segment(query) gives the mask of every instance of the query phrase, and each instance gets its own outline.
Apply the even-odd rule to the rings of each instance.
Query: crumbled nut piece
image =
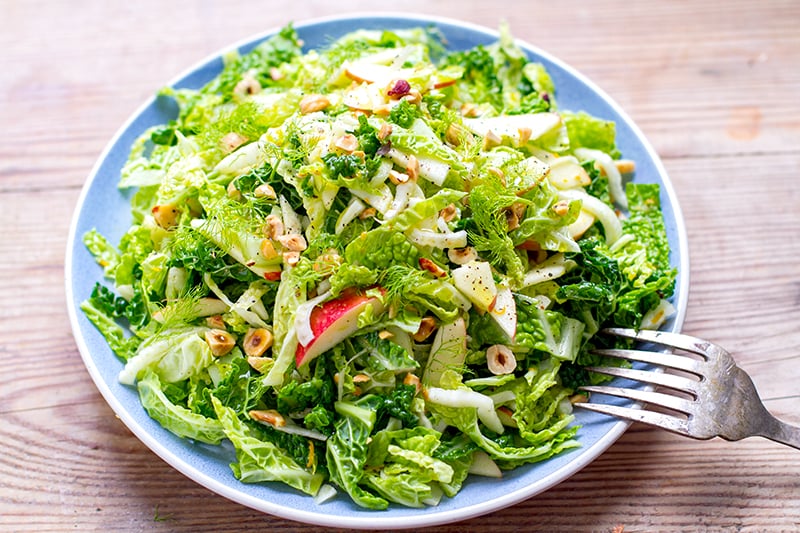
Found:
[[[286,425],[285,417],[275,410],[271,409],[269,410],[252,410],[248,413],[251,418],[259,422],[268,424],[277,427],[282,427]]]
[[[434,262],[429,259],[423,257],[419,259],[419,264],[422,269],[427,271],[431,273],[435,276],[440,278],[446,276],[447,272]]]
[[[229,332],[219,329],[213,329],[205,332],[205,339],[213,355],[217,357],[223,356],[229,353],[235,345],[235,339]]]
[[[390,115],[392,107],[388,104],[379,104],[374,106],[372,110],[374,115],[381,116],[386,116]]]
[[[232,152],[242,145],[247,142],[248,139],[242,135],[236,132],[229,132],[221,138],[220,142],[220,146],[224,153],[230,153]]]
[[[524,217],[526,207],[524,204],[517,202],[508,207],[503,210],[505,216],[509,231],[519,228],[519,221]]]
[[[571,396],[569,398],[570,403],[581,403],[586,402],[590,399],[586,393],[579,393]]]
[[[381,330],[378,334],[378,335],[380,339],[385,340],[393,337],[395,335],[394,334],[387,330]]]
[[[180,210],[172,204],[155,205],[151,211],[156,223],[162,228],[168,230],[172,229],[177,225],[180,214]]]
[[[620,160],[613,161],[615,165],[620,174],[631,174],[635,172],[635,162],[631,160],[620,159]]]
[[[358,139],[352,134],[348,133],[337,138],[334,142],[334,146],[339,149],[348,153],[352,153],[358,146]]]
[[[278,255],[272,240],[268,238],[262,240],[260,247],[260,253],[263,258],[268,260],[273,259]]]
[[[262,88],[259,82],[250,74],[246,74],[234,87],[233,92],[234,97],[238,99],[242,99],[248,96],[261,92]]]
[[[243,342],[243,347],[244,351],[247,356],[261,356],[266,350],[272,346],[273,342],[273,336],[271,332],[264,328],[250,328],[245,335]]]
[[[326,96],[319,94],[311,94],[303,96],[299,105],[299,108],[302,114],[307,114],[325,109],[330,105],[330,101]]]
[[[526,127],[518,128],[518,132],[520,139],[520,145],[524,145],[528,143],[532,134],[532,130]]]
[[[517,246],[518,249],[527,251],[529,261],[535,264],[539,264],[547,259],[547,251],[542,249],[540,244],[534,240],[527,240]]]
[[[492,166],[487,169],[487,172],[493,176],[499,179],[504,186],[505,186],[506,182],[506,177],[504,172],[500,169]]]
[[[255,188],[254,193],[255,197],[257,198],[274,200],[278,198],[275,190],[271,185],[264,183]]]
[[[321,272],[332,273],[342,264],[343,260],[342,258],[335,249],[330,249],[326,253],[319,255],[314,262],[313,269],[317,272]]]
[[[364,209],[358,216],[360,220],[364,220],[370,218],[375,217],[377,213],[377,211],[374,207],[371,207]]]
[[[264,373],[268,368],[270,364],[274,362],[273,358],[269,357],[249,356],[247,359],[248,363],[252,368],[260,373]]]
[[[261,231],[269,238],[275,239],[279,236],[283,235],[285,231],[284,225],[280,217],[276,215],[270,214],[265,219],[265,224]]]
[[[238,188],[236,187],[235,180],[232,180],[228,185],[226,189],[228,197],[236,201],[241,200],[242,196]]]
[[[376,135],[379,140],[383,141],[391,135],[393,129],[392,124],[387,122],[383,122],[380,129]]]
[[[479,108],[476,104],[472,103],[463,103],[460,109],[462,116],[471,118],[478,116],[479,112]]]
[[[206,317],[205,321],[207,326],[211,328],[216,329],[225,330],[226,326],[224,321],[221,315],[215,315]]]
[[[406,172],[410,180],[416,181],[419,175],[420,169],[420,164],[418,160],[415,156],[411,155],[408,159],[406,167]]]
[[[492,148],[501,144],[503,139],[491,130],[488,130],[484,136],[483,143],[483,149],[488,150]]]
[[[283,72],[279,69],[276,67],[270,67],[269,72],[270,78],[274,81],[278,81],[284,78],[285,76]]]
[[[468,132],[465,128],[460,125],[455,123],[451,123],[448,127],[445,133],[445,140],[451,145],[456,147],[461,145],[466,136]]]
[[[417,105],[421,102],[422,96],[419,90],[415,89],[416,88],[411,88],[408,93],[402,97],[402,100],[405,100],[412,104]]]
[[[389,172],[389,179],[393,184],[398,185],[409,181],[409,174],[401,173],[392,169]]]
[[[448,259],[453,263],[459,265],[464,265],[478,258],[478,254],[474,247],[469,246],[462,248],[452,248],[448,250]]]
[[[450,204],[444,208],[439,212],[439,217],[443,219],[445,222],[449,222],[453,220],[457,213],[457,209],[454,204]]]
[[[488,348],[486,353],[488,370],[496,375],[503,375],[512,373],[516,368],[516,359],[513,353],[509,347],[501,344],[497,344]]]
[[[413,335],[413,339],[417,342],[423,342],[430,337],[430,336],[436,328],[437,324],[436,319],[432,317],[427,316],[421,319],[420,325],[418,329]]]
[[[353,376],[353,383],[362,383],[370,381],[371,378],[368,375],[364,374],[357,374]]]
[[[298,264],[300,257],[300,251],[288,251],[283,253],[283,261],[286,265],[291,266],[295,266]]]
[[[415,388],[415,393],[419,393],[421,388],[420,380],[419,377],[411,373],[407,373],[403,380],[403,385],[413,385]]]
[[[277,236],[276,240],[278,240],[284,248],[290,251],[297,252],[301,252],[307,248],[307,243],[303,235],[297,234],[289,234],[285,235]]]
[[[554,204],[552,209],[558,216],[562,216],[566,215],[569,211],[569,201],[565,200],[561,200]]]

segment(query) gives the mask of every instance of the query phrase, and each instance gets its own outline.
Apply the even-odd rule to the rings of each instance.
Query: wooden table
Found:
[[[800,423],[800,11],[798,1],[629,2],[621,0],[526,2],[432,2],[408,0],[399,5],[343,0],[336,2],[192,2],[183,0],[100,3],[80,2],[4,2],[0,3],[0,123],[3,133],[0,154],[0,409],[0,530],[207,531],[317,529],[258,513],[216,495],[179,474],[147,449],[117,420],[92,383],[74,343],[66,313],[63,264],[68,225],[83,182],[109,138],[142,101],[179,72],[227,44],[286,22],[353,11],[392,8],[459,18],[493,27],[508,19],[515,35],[556,55],[592,78],[626,109],[655,146],[669,171],[685,214],[691,255],[691,292],[684,331],[727,346],[754,379],[770,410],[788,421]],[[494,514],[437,530],[618,531],[800,531],[800,452],[760,439],[698,442],[635,425],[597,461],[548,492]]]

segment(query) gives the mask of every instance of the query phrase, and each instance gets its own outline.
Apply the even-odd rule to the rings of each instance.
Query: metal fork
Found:
[[[693,375],[695,379],[681,375],[617,367],[589,367],[591,371],[638,381],[681,392],[691,397],[686,398],[673,394],[613,386],[585,386],[580,389],[590,392],[614,396],[663,407],[682,416],[614,405],[580,402],[574,405],[590,410],[624,419],[650,424],[678,434],[698,439],[710,439],[718,436],[731,442],[752,436],[761,436],[800,450],[800,428],[785,423],[772,416],[764,406],[750,377],[736,365],[729,353],[718,345],[687,335],[656,331],[610,328],[603,333],[661,345],[695,354],[701,358],[652,351],[621,349],[598,349],[593,352],[605,356],[662,366]]]

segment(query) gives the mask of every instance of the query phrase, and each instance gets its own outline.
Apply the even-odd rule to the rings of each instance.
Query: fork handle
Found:
[[[765,423],[759,435],[769,439],[795,448],[800,450],[800,428],[784,422],[770,415],[769,419],[764,421]]]

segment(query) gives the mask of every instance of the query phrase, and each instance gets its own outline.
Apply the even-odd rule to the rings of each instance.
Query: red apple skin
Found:
[[[369,66],[357,65],[350,65],[345,68],[345,75],[352,80],[358,83],[374,83],[379,76],[375,76],[375,74],[380,74],[385,75],[384,71],[388,71],[387,67],[380,65],[374,65],[371,71]]]
[[[376,312],[381,313],[384,307],[378,298],[369,296],[364,292],[356,290],[346,290],[337,298],[325,302],[313,309],[310,315],[310,325],[314,338],[306,345],[298,344],[296,352],[296,367],[299,368],[351,334],[357,329],[357,318],[367,305],[373,305]],[[328,345],[324,342],[318,343],[329,330],[333,334],[328,336],[336,341]],[[334,330],[337,326],[343,329]],[[337,336],[343,337],[339,340]]]
[[[434,82],[433,86],[435,89],[439,89],[450,86],[456,83],[457,79],[449,79],[447,80],[441,80]]]

